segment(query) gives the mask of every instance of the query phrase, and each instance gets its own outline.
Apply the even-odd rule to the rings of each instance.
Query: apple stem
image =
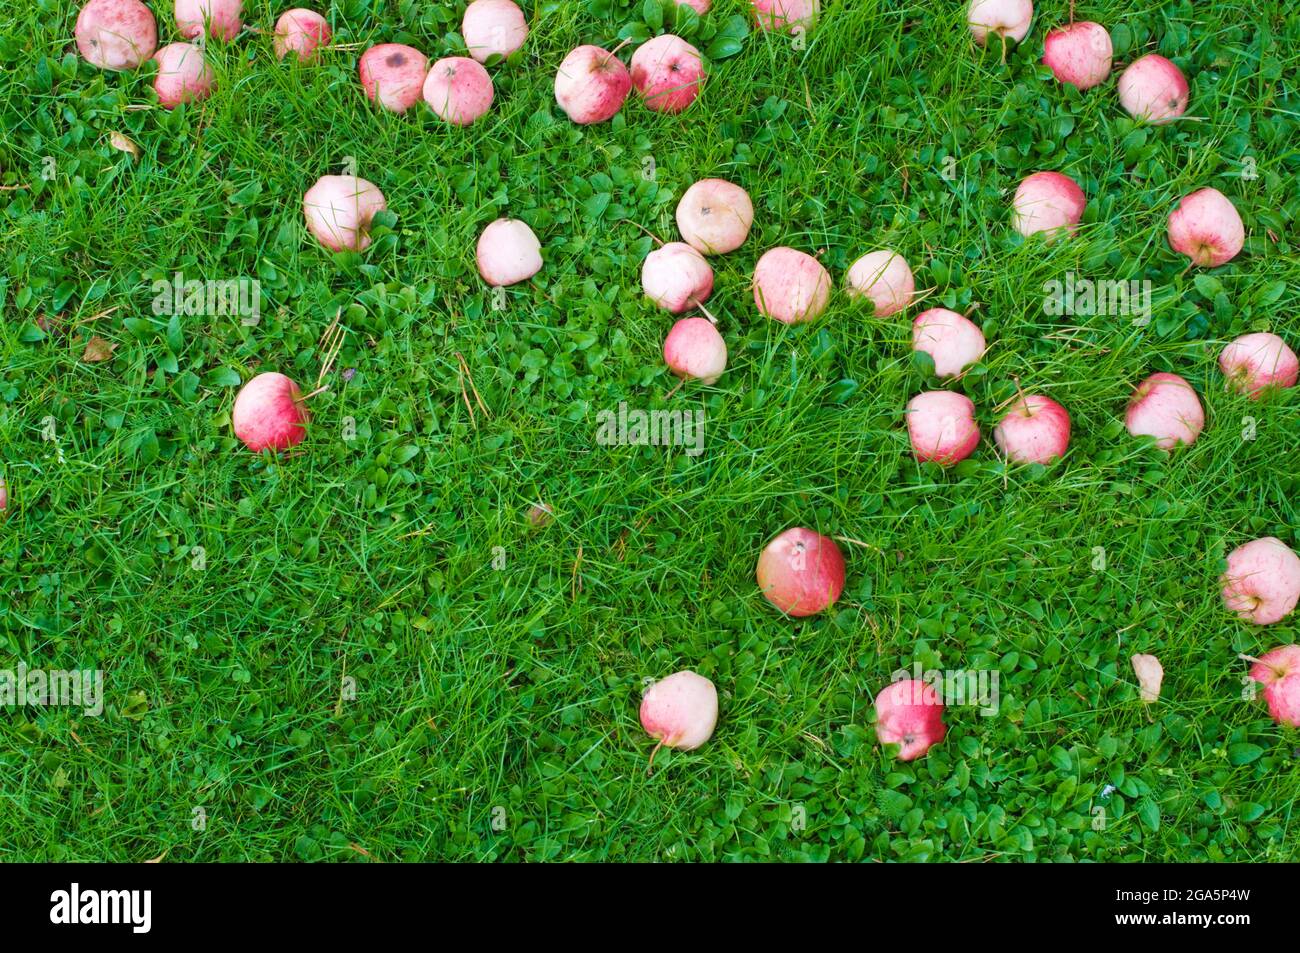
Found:
[[[694,301],[693,303],[696,308],[701,311],[710,322],[716,326],[719,323],[717,319],[702,302]]]
[[[657,753],[665,742],[661,739],[652,750],[647,767],[646,774],[648,778],[651,775],[654,759]]]
[[[318,387],[306,395],[302,395],[294,399],[295,404],[296,403],[302,404],[321,393],[329,390],[329,385],[324,385]]]
[[[660,245],[663,246],[665,242],[648,229],[633,220],[627,218],[620,220],[638,228]]]
[[[1069,21],[1071,25],[1075,22],[1075,0],[1070,0],[1070,16]]]
[[[665,395],[665,401],[671,399],[675,394],[685,383],[685,378],[678,380],[677,384]]]
[[[1252,656],[1248,655],[1244,653],[1238,653],[1238,658],[1252,663],[1261,664],[1261,660]]]
[[[606,57],[602,60],[600,64],[602,68],[607,64],[610,59],[626,45],[631,42],[631,38],[629,37],[620,42],[615,48],[607,53]]]
[[[998,33],[1001,41],[1001,63],[1004,67],[1006,64],[1006,37],[1004,33]]]

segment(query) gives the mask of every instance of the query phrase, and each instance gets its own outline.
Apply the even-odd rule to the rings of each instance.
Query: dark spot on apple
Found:
[[[387,65],[396,68],[400,67],[405,64],[406,60],[405,54],[400,52],[396,52],[389,55],[386,60]]]

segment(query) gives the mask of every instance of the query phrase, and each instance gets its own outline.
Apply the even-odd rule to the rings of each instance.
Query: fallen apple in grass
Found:
[[[614,53],[592,45],[582,45],[570,52],[561,64],[555,78],[555,95],[558,104],[572,121],[583,125],[607,121],[619,112],[632,86],[632,79],[627,69]]]
[[[967,11],[967,22],[973,36],[980,45],[987,46],[990,36],[997,36],[1002,44],[1004,59],[1006,39],[1010,38],[1019,44],[1029,32],[1033,16],[1033,5],[1031,0],[970,0]]]
[[[670,242],[650,253],[643,263],[642,282],[645,293],[655,304],[675,314],[697,307],[709,297],[713,289],[714,275],[711,267],[702,255],[689,245],[681,242]]]
[[[1208,267],[1217,267],[1231,260],[1241,251],[1245,238],[1244,223],[1232,202],[1216,189],[1206,187],[1185,196],[1168,218],[1168,242],[1173,250],[1188,257],[1193,264]]]
[[[1017,400],[994,429],[994,439],[997,446],[1010,461],[1020,464],[1040,463],[1046,464],[1064,455],[1069,444],[1071,425],[1069,413],[1059,403],[1043,395],[1026,395]]]
[[[0,513],[6,512],[8,508],[8,497],[7,486],[4,477],[0,476]]]
[[[708,386],[714,384],[725,370],[728,356],[725,341],[711,321],[701,317],[689,317],[677,321],[666,336],[663,350],[665,363],[674,374],[684,379],[697,379]]]
[[[824,611],[839,598],[845,583],[845,563],[839,548],[831,538],[802,527],[792,527],[775,536],[760,554],[756,570],[757,583],[765,598],[780,611],[792,617],[804,617]]]
[[[923,681],[904,679],[890,684],[877,695],[875,703],[877,737],[881,744],[895,744],[899,746],[898,760],[910,761],[922,756],[934,745],[942,741],[946,733],[946,727],[943,721],[944,706],[935,688]]]
[[[1134,654],[1130,660],[1139,684],[1140,698],[1144,703],[1153,704],[1159,700],[1164,675],[1163,668],[1157,657],[1150,654]]]
[[[1092,21],[1079,21],[1052,30],[1045,36],[1043,63],[1049,67],[1058,81],[1085,90],[1100,84],[1109,76],[1112,64],[1113,48],[1111,38],[1106,28]]]
[[[1165,124],[1181,116],[1186,110],[1189,99],[1189,88],[1186,78],[1174,63],[1159,54],[1148,54],[1131,63],[1119,77],[1118,92],[1122,107],[1133,117],[1157,125]]]
[[[697,181],[686,190],[678,204],[675,215],[679,230],[687,243],[704,255],[725,254],[738,248],[745,242],[752,224],[754,214],[753,205],[747,192],[739,186],[724,180],[711,178]]]
[[[386,209],[385,197],[376,185],[358,177],[327,175],[322,177],[304,194],[303,207],[308,230],[323,246],[332,251],[363,251],[371,242],[369,230],[375,214]]]
[[[423,85],[423,97],[436,115],[451,124],[464,126],[469,125],[488,112],[493,101],[494,92],[491,78],[486,69],[475,60],[467,57],[449,57],[437,61],[430,69]]]
[[[235,434],[251,451],[258,453],[267,449],[278,451],[289,449],[303,440],[310,417],[302,401],[299,387],[287,376],[272,371],[255,376],[242,387],[236,398],[232,413],[232,424]]]
[[[74,35],[78,51],[90,63],[98,68],[119,71],[135,69],[154,55],[157,48],[157,30],[155,18],[149,9],[138,0],[90,0],[80,11],[74,27]]]
[[[529,226],[523,221],[503,218],[490,223],[483,231],[477,243],[476,254],[478,269],[484,281],[493,286],[507,286],[528,280],[540,270],[543,263],[540,252],[540,242]]]
[[[550,525],[554,518],[554,512],[551,506],[543,502],[536,502],[531,505],[526,513],[525,518],[530,528],[534,530],[541,530]]]
[[[1198,437],[1204,427],[1204,411],[1194,388],[1183,378],[1175,374],[1162,372],[1152,375],[1137,386],[1130,399],[1126,411],[1126,428],[1132,436],[1153,436],[1159,448],[1168,451],[1181,444],[1190,446]]]
[[[718,717],[718,698],[715,686],[709,679],[686,669],[654,683],[644,695],[640,706],[639,717],[644,730],[658,741],[650,756],[651,767],[659,748],[665,746],[684,751],[695,750],[708,741],[714,732]]]
[[[480,63],[484,63],[493,56],[507,57],[522,47],[528,35],[528,27],[523,13],[512,0],[474,0],[466,9],[462,22],[462,35],[471,56]]]
[[[1277,723],[1300,728],[1300,645],[1292,644],[1274,648],[1256,660],[1249,672],[1249,677],[1263,685],[1263,694],[1271,716]]]
[[[1084,193],[1075,181],[1061,173],[1044,171],[1031,174],[1020,183],[1013,198],[1013,224],[1017,231],[1026,237],[1043,232],[1048,241],[1077,230],[1086,205]]]
[[[922,392],[911,399],[906,407],[906,422],[913,453],[919,462],[936,462],[942,466],[952,466],[969,456],[979,444],[980,432],[974,418],[975,410],[973,402],[964,395],[945,390]]]
[[[1219,367],[1228,379],[1228,386],[1240,393],[1249,394],[1252,399],[1258,399],[1267,388],[1288,388],[1295,385],[1300,374],[1300,360],[1282,338],[1268,332],[1258,332],[1240,336],[1225,347],[1218,358]]]
[[[979,327],[962,315],[945,308],[933,308],[922,312],[914,319],[912,333],[912,350],[928,353],[933,360],[936,377],[943,378],[958,378],[967,368],[981,359],[987,348],[986,341]]]
[[[364,52],[359,61],[359,78],[367,97],[385,109],[397,113],[403,113],[421,99],[428,68],[427,58],[419,51],[407,45],[390,43],[373,46]]]
[[[864,297],[871,302],[875,317],[883,317],[894,314],[908,306],[915,291],[914,276],[906,260],[891,250],[876,250],[863,255],[852,264],[846,275],[847,294],[851,297]]]
[[[658,112],[679,113],[686,109],[699,95],[705,76],[703,61],[699,51],[686,41],[669,33],[650,39],[637,48],[631,59],[631,80],[649,109]]]
[[[172,109],[185,102],[204,100],[212,93],[215,82],[213,69],[206,63],[202,49],[197,45],[186,42],[176,42],[163,47],[152,57],[158,62],[158,71],[154,80],[154,87],[163,108]]]
[[[767,31],[790,31],[811,29],[815,24],[820,12],[820,0],[751,0],[756,22],[760,29]]]
[[[1285,543],[1274,537],[1263,537],[1238,546],[1227,558],[1227,568],[1222,577],[1222,597],[1226,607],[1237,614],[1240,619],[1260,625],[1274,624],[1287,617],[1300,601],[1300,559]]]
[[[227,41],[234,39],[242,28],[242,0],[175,0],[174,11],[178,32],[187,39],[193,39],[203,34]]]
[[[294,8],[283,13],[276,22],[273,43],[273,48],[277,58],[282,60],[290,52],[295,53],[301,62],[309,62],[317,58],[317,49],[331,43],[332,33],[328,21],[320,14],[310,9]]]
[[[756,264],[753,281],[753,291],[756,304],[760,313],[786,324],[791,324],[814,320],[825,310],[829,302],[831,283],[830,275],[815,257],[788,247],[779,247],[767,251]]]

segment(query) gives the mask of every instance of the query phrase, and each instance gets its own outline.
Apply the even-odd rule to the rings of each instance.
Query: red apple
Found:
[[[912,335],[912,350],[928,353],[933,359],[936,376],[943,378],[958,378],[968,367],[981,359],[987,348],[981,329],[964,316],[944,308],[932,308],[921,313],[914,319]]]
[[[322,177],[304,194],[303,207],[308,230],[323,246],[332,251],[350,250],[362,251],[371,243],[369,229],[375,213],[386,209],[385,197],[375,184],[357,177],[327,175]]]
[[[875,704],[877,737],[882,744],[899,744],[898,760],[911,761],[923,755],[934,745],[942,741],[946,733],[943,717],[944,705],[933,687],[923,681],[907,679],[891,683],[877,695]]]
[[[725,341],[710,320],[699,317],[687,317],[676,322],[666,337],[663,350],[665,363],[677,377],[698,379],[708,386],[716,382],[726,367],[728,355]]]
[[[990,35],[998,37],[1004,42],[1008,37],[1019,44],[1029,32],[1033,14],[1032,0],[971,0],[967,12],[967,21],[972,34],[979,45],[987,45]]]
[[[540,253],[540,243],[530,227],[523,221],[511,219],[498,219],[487,226],[478,240],[476,254],[478,268],[484,281],[493,286],[504,286],[526,281],[535,275],[542,267],[543,263]]]
[[[449,57],[437,61],[429,71],[423,86],[423,97],[435,114],[449,123],[464,126],[469,125],[488,112],[493,101],[494,92],[492,81],[486,69],[474,59],[463,57]]]
[[[1285,543],[1274,537],[1265,537],[1250,541],[1238,547],[1227,558],[1227,569],[1221,579],[1223,600],[1227,608],[1237,614],[1240,619],[1260,625],[1272,624],[1281,621],[1291,613],[1300,599],[1300,559]]]
[[[782,532],[772,539],[763,550],[757,564],[756,575],[758,586],[767,600],[780,611],[792,617],[804,617],[824,611],[839,598],[845,583],[845,565],[841,552],[831,538],[802,527],[793,527]]]
[[[608,121],[620,110],[632,86],[632,81],[627,69],[613,53],[593,45],[582,45],[571,51],[561,64],[555,79],[555,94],[557,102],[572,121],[583,125]]]
[[[267,449],[281,451],[293,447],[304,439],[310,417],[301,400],[301,393],[296,383],[282,374],[270,372],[257,375],[243,386],[236,398],[232,413],[232,426],[237,437],[255,454]]]
[[[1271,717],[1278,723],[1300,728],[1300,645],[1292,644],[1276,648],[1263,655],[1251,668],[1250,677],[1264,686],[1263,692]]]
[[[522,47],[528,35],[528,28],[522,10],[511,0],[474,0],[466,9],[462,23],[462,35],[471,56],[481,64],[493,56],[506,57]]]
[[[1013,224],[1018,232],[1027,237],[1040,232],[1047,233],[1045,237],[1050,241],[1063,234],[1075,232],[1085,210],[1086,200],[1082,189],[1070,177],[1054,172],[1037,172],[1026,177],[1018,187],[1013,200]]]
[[[1262,332],[1241,335],[1225,347],[1219,357],[1219,366],[1228,379],[1228,386],[1242,393],[1247,393],[1254,399],[1258,399],[1265,390],[1272,387],[1287,388],[1294,386],[1300,373],[1300,360],[1281,338],[1274,334]]]
[[[915,291],[914,276],[906,260],[891,250],[878,250],[863,255],[854,262],[846,274],[847,294],[851,297],[864,297],[871,302],[875,317],[883,317],[894,314],[908,306]]]
[[[756,264],[753,282],[754,299],[760,313],[786,324],[791,324],[814,320],[825,310],[829,302],[831,283],[829,274],[816,258],[789,247],[777,247],[766,252]]]
[[[676,209],[676,222],[685,241],[704,255],[724,254],[739,248],[746,239],[753,221],[754,210],[749,196],[743,188],[721,179],[705,179],[696,182],[686,190]]]
[[[709,740],[715,729],[718,717],[718,699],[716,689],[711,680],[686,669],[654,683],[643,697],[639,712],[640,720],[645,731],[658,741],[654,753],[662,746],[685,751],[697,749]]]
[[[234,39],[242,28],[242,0],[175,0],[174,11],[178,32],[187,39],[193,39],[207,31],[208,35],[227,41]]]
[[[703,61],[698,50],[680,37],[666,34],[648,40],[635,51],[631,59],[631,74],[632,84],[642,96],[647,107],[656,112],[678,113],[686,109],[699,95],[705,76]]]
[[[1206,267],[1217,267],[1231,260],[1242,250],[1245,237],[1244,224],[1234,205],[1223,194],[1212,188],[1206,187],[1185,196],[1168,218],[1168,241],[1173,250],[1188,257],[1194,264]]]
[[[1046,464],[1064,455],[1069,443],[1071,427],[1069,413],[1058,403],[1043,395],[1027,395],[1015,402],[994,429],[995,444],[1011,461],[1020,464],[1037,463]]]
[[[790,31],[811,29],[815,24],[820,12],[820,0],[752,0],[756,24],[765,31]]]
[[[1204,412],[1196,392],[1186,380],[1175,374],[1161,372],[1151,375],[1136,388],[1129,401],[1126,412],[1126,427],[1132,436],[1155,436],[1157,446],[1164,450],[1172,450],[1177,444],[1192,445],[1204,427]]]
[[[331,43],[332,32],[325,18],[313,10],[302,8],[294,8],[283,13],[276,22],[273,48],[277,58],[282,60],[289,52],[294,52],[302,63],[317,59],[317,49]]]
[[[525,518],[531,530],[540,530],[546,528],[554,520],[554,512],[551,506],[543,502],[537,502],[532,504],[526,513]]]
[[[1121,75],[1118,82],[1118,92],[1122,107],[1132,116],[1156,125],[1166,124],[1184,113],[1189,101],[1189,86],[1182,72],[1169,60],[1156,54],[1148,54],[1131,63]]]
[[[158,71],[155,77],[154,86],[161,105],[168,109],[173,109],[181,103],[206,99],[214,89],[215,79],[211,67],[206,63],[203,52],[199,47],[191,43],[177,42],[163,47],[152,57],[158,62]]]
[[[1079,21],[1051,30],[1045,38],[1043,63],[1049,67],[1059,82],[1076,86],[1079,90],[1086,90],[1101,83],[1109,76],[1112,63],[1113,47],[1108,31],[1097,22]]]
[[[367,97],[390,112],[403,113],[421,99],[425,79],[428,72],[428,59],[417,50],[407,45],[389,43],[370,47],[361,57],[359,63],[359,78]]]
[[[670,242],[649,254],[643,263],[642,282],[645,293],[655,304],[675,314],[691,309],[708,299],[713,289],[714,279],[712,268],[700,253],[683,242]]]
[[[921,462],[931,461],[943,466],[951,466],[968,457],[979,443],[980,432],[974,418],[974,403],[964,395],[949,391],[926,391],[909,400],[906,411],[907,428],[914,455]]]
[[[118,71],[135,69],[154,55],[157,48],[157,30],[155,18],[148,8],[138,0],[89,0],[79,13],[74,29],[74,35],[79,52],[90,63],[98,68]]]

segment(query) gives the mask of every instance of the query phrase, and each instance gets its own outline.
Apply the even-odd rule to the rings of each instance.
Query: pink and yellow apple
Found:
[[[1084,192],[1072,178],[1056,172],[1044,171],[1030,174],[1019,184],[1013,199],[1013,224],[1017,231],[1026,237],[1042,232],[1049,242],[1062,235],[1076,231],[1086,206]]]
[[[184,42],[176,42],[163,47],[152,57],[158,62],[158,70],[154,80],[154,88],[163,107],[170,110],[185,102],[200,101],[210,96],[215,84],[215,78],[212,68],[206,63],[203,51],[195,44]]]
[[[910,443],[915,457],[922,462],[935,462],[942,466],[952,466],[969,456],[979,443],[980,432],[974,418],[974,404],[967,396],[949,391],[941,390],[921,393],[912,398],[907,405],[906,420]]]
[[[663,349],[665,363],[674,374],[683,379],[697,379],[706,385],[714,385],[726,368],[728,355],[725,341],[711,321],[701,317],[688,317],[677,321],[666,336]]]
[[[435,114],[448,123],[464,126],[469,125],[488,112],[493,102],[494,93],[492,80],[486,69],[476,60],[466,57],[448,57],[438,61],[430,68],[422,88],[423,98]]]
[[[234,39],[242,28],[242,0],[175,0],[174,11],[176,26],[181,36],[187,39],[193,39],[206,32],[209,36],[228,41]]]
[[[1029,31],[1033,16],[1033,5],[1031,0],[970,0],[967,11],[967,21],[972,34],[979,45],[987,45],[990,36],[997,36],[1003,43],[1009,38],[1018,43],[1022,42]]]
[[[304,195],[303,206],[308,231],[329,251],[363,251],[371,242],[369,230],[375,214],[387,208],[385,198],[377,186],[359,177],[326,175],[321,177]]]
[[[87,61],[98,68],[116,71],[133,70],[152,57],[157,49],[157,30],[155,18],[149,9],[138,0],[90,0],[80,11],[74,27],[74,36],[78,50]]]
[[[1173,250],[1188,257],[1193,264],[1205,267],[1217,267],[1229,261],[1239,253],[1244,245],[1245,236],[1244,223],[1232,202],[1214,188],[1205,187],[1184,197],[1168,218],[1168,242]]]
[[[670,242],[649,254],[643,263],[642,280],[644,293],[657,305],[675,315],[695,307],[706,301],[712,292],[714,283],[713,270],[703,256],[690,245],[680,242]]]
[[[695,182],[684,193],[676,209],[676,222],[684,240],[703,255],[725,254],[740,247],[746,239],[752,224],[754,212],[750,197],[743,188],[725,180],[709,178]]]
[[[1167,451],[1180,444],[1189,446],[1194,443],[1204,427],[1204,412],[1195,389],[1183,378],[1171,373],[1160,372],[1152,375],[1138,385],[1130,398],[1126,411],[1126,428],[1132,436],[1150,436],[1155,438],[1156,446]]]
[[[637,48],[631,59],[631,80],[649,109],[657,112],[681,113],[699,96],[705,76],[703,61],[699,51],[685,40],[670,33],[652,38]]]
[[[820,0],[751,0],[757,26],[764,31],[784,31],[809,30],[815,25],[820,11]]]
[[[483,231],[477,243],[476,258],[479,271],[484,281],[493,286],[507,286],[528,280],[540,270],[543,264],[540,252],[540,243],[530,227],[523,221],[503,218],[490,223]]]
[[[1248,542],[1236,548],[1227,558],[1227,568],[1222,577],[1222,596],[1226,607],[1237,614],[1240,619],[1260,625],[1272,624],[1287,618],[1300,600],[1300,559],[1285,543],[1274,537],[1263,537]]]
[[[267,449],[278,451],[286,450],[300,443],[306,435],[306,427],[310,417],[301,399],[301,392],[296,383],[283,374],[268,372],[255,376],[242,387],[236,398],[232,412],[232,426],[236,435],[251,451],[258,453]]]
[[[915,282],[911,268],[903,257],[888,249],[869,252],[857,259],[850,267],[846,275],[846,292],[850,297],[866,299],[872,303],[874,317],[883,317],[891,315],[906,308],[915,292]]]
[[[301,62],[309,62],[318,58],[317,50],[331,43],[332,33],[328,21],[320,14],[310,9],[294,8],[283,13],[276,22],[273,43],[273,49],[278,59],[282,59],[290,52],[295,53]]]
[[[663,746],[689,752],[700,747],[710,739],[715,729],[718,717],[718,698],[715,686],[709,679],[689,670],[683,670],[654,683],[643,697],[639,712],[639,717],[644,730],[658,742],[650,759],[651,765],[659,748]]]
[[[509,0],[474,0],[466,9],[462,22],[462,36],[472,57],[481,64],[493,56],[507,57],[522,47],[528,35],[528,28],[524,15],[517,4]]]
[[[958,378],[968,367],[981,359],[987,348],[981,329],[964,316],[944,308],[933,308],[922,312],[914,319],[912,333],[912,350],[928,353],[933,360],[936,376],[943,378]]]
[[[994,442],[1008,459],[1017,464],[1041,463],[1046,464],[1064,455],[1070,441],[1071,421],[1068,412],[1057,402],[1043,395],[1027,395],[1015,401],[994,430]]]
[[[1079,21],[1052,30],[1045,36],[1043,63],[1049,67],[1059,82],[1072,85],[1081,90],[1087,90],[1105,81],[1111,70],[1113,51],[1112,42],[1108,31],[1098,23],[1087,21]]]
[[[791,324],[814,320],[825,310],[829,302],[831,283],[830,275],[817,259],[807,254],[788,247],[779,247],[767,251],[756,264],[753,282],[753,291],[756,304],[760,313],[786,324]]]
[[[582,45],[570,52],[561,64],[555,79],[555,95],[558,104],[573,122],[585,125],[607,121],[619,112],[632,86],[632,79],[626,67],[613,53],[592,45]]]
[[[1277,335],[1265,332],[1244,334],[1227,345],[1220,354],[1218,361],[1220,368],[1227,378],[1229,387],[1257,399],[1269,388],[1288,388],[1295,385],[1300,374],[1300,360],[1292,349]]]
[[[1169,60],[1157,54],[1148,54],[1131,63],[1121,75],[1118,82],[1118,92],[1122,107],[1132,116],[1155,125],[1166,124],[1184,114],[1189,98],[1189,86],[1182,72]]]
[[[765,598],[780,611],[792,617],[804,617],[825,611],[839,598],[845,583],[845,562],[833,539],[802,527],[792,527],[777,535],[766,545],[759,558],[756,570],[757,583]]]
[[[1292,644],[1275,648],[1264,654],[1251,668],[1249,677],[1263,685],[1263,694],[1271,716],[1278,724],[1300,728],[1300,645]]]
[[[924,755],[932,746],[941,742],[947,733],[943,719],[944,706],[935,689],[921,680],[905,679],[890,684],[878,694],[875,703],[877,737],[881,744],[899,745],[898,760],[911,761]]]

